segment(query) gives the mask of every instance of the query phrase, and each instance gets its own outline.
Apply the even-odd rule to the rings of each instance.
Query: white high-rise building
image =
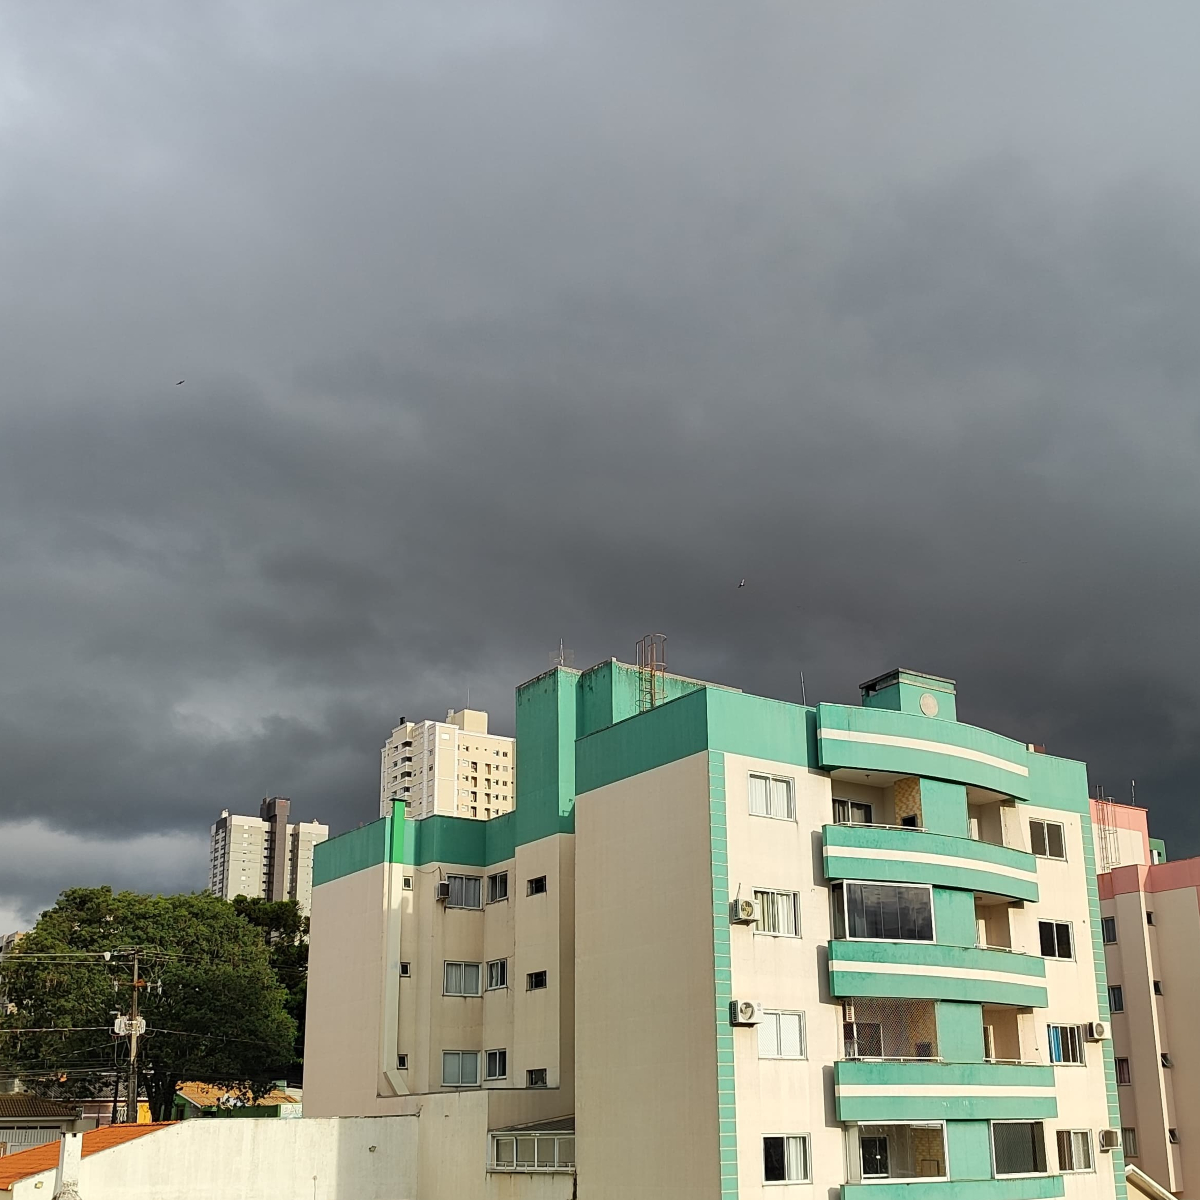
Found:
[[[488,733],[488,713],[476,710],[449,711],[445,722],[401,720],[381,750],[380,815],[387,816],[396,800],[405,803],[410,819],[441,815],[487,820],[511,811],[515,804],[515,739]]]
[[[258,817],[231,814],[225,809],[210,830],[210,892],[230,901],[237,896],[259,897],[271,900],[295,899],[301,911],[307,915],[311,905],[313,846],[328,839],[329,827],[318,822],[289,823],[290,800],[272,796],[263,800]]]

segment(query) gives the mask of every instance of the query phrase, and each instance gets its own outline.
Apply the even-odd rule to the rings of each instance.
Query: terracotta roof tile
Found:
[[[60,1144],[56,1141],[51,1143],[9,1155],[0,1156],[0,1190],[9,1189],[14,1182],[57,1167]],[[112,1125],[87,1132],[83,1135],[82,1156],[85,1157],[167,1127],[173,1123],[157,1123],[133,1125]]]
[[[0,1094],[0,1118],[53,1117],[70,1120],[79,1114],[79,1105],[56,1101],[18,1092],[12,1093]]]

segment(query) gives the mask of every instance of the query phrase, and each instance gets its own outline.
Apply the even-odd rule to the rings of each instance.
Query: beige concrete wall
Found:
[[[184,1122],[84,1158],[80,1166],[79,1193],[88,1200],[308,1200],[418,1200],[470,1200],[483,1197],[483,1170],[477,1171],[469,1191],[426,1190],[418,1177],[418,1140],[426,1128],[414,1117],[380,1120],[197,1120]],[[49,1200],[54,1184],[53,1170],[16,1183],[11,1194],[20,1200]]]
[[[842,1057],[841,1009],[828,995],[823,948],[831,938],[829,893],[822,873],[821,826],[831,820],[832,793],[876,804],[876,819],[890,807],[882,790],[859,787],[851,797],[847,785],[837,780],[832,791],[829,776],[792,765],[728,754],[724,757],[730,894],[748,895],[757,887],[799,892],[802,935],[798,938],[768,936],[744,925],[730,927],[733,994],[761,1001],[767,1008],[805,1012],[808,1057],[803,1060],[759,1059],[756,1029],[734,1029],[740,1197],[778,1195],[778,1186],[763,1185],[762,1140],[763,1134],[809,1134],[815,1195],[821,1196],[845,1182],[845,1134],[834,1113],[831,1062]],[[753,772],[793,779],[797,819],[794,823],[749,814],[748,777]]]
[[[702,753],[576,798],[576,1077],[580,1200],[715,1200],[720,1190],[718,1145],[711,879],[707,753]]]
[[[1039,956],[1038,920],[1070,921],[1075,953],[1074,960],[1046,959],[1047,1008],[1035,1010],[1033,1020],[1022,1025],[1024,1035],[1033,1034],[1034,1047],[1023,1046],[1025,1057],[1049,1064],[1048,1024],[1082,1024],[1099,1020],[1096,972],[1103,964],[1093,964],[1092,931],[1087,895],[1082,816],[1023,803],[1019,810],[1028,846],[1028,821],[1036,818],[1063,824],[1067,860],[1037,859],[1040,902],[1011,910],[1013,950]],[[1053,1160],[1054,1129],[1089,1129],[1092,1133],[1096,1171],[1063,1176],[1067,1196],[1075,1200],[1104,1200],[1112,1195],[1115,1185],[1112,1155],[1098,1153],[1095,1140],[1099,1130],[1110,1126],[1103,1063],[1103,1047],[1098,1043],[1086,1043],[1084,1066],[1055,1065],[1055,1088],[1060,1116],[1056,1122],[1047,1122],[1047,1148]]]

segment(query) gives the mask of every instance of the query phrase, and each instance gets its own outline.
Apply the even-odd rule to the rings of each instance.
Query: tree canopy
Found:
[[[138,1047],[139,1076],[155,1119],[168,1119],[178,1083],[194,1079],[260,1095],[285,1073],[293,1060],[297,1024],[287,1011],[289,996],[272,969],[267,937],[229,903],[209,894],[150,896],[103,887],[68,889],[0,964],[0,994],[5,995],[8,1010],[0,1014],[0,1073],[18,1076],[36,1090],[66,1096],[87,1096],[107,1091],[114,1073],[128,1071],[128,1042],[111,1034],[115,1014],[129,1014],[132,988],[132,950],[139,949],[139,1006],[148,1028]]]

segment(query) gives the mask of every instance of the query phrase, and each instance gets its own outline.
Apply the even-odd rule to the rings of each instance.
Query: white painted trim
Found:
[[[893,974],[965,979],[1007,983],[1027,983],[1031,986],[1046,987],[1045,978],[979,968],[881,962],[862,962],[838,959],[829,961],[830,971],[838,971],[873,974]]]
[[[922,751],[970,760],[1028,778],[1029,768],[984,752],[945,743],[893,735],[827,728],[818,729],[818,738],[827,738],[831,740],[881,745]]]
[[[835,1084],[835,1093],[841,1097],[876,1097],[880,1098],[899,1097],[1007,1097],[1033,1099],[1054,1095],[1052,1078],[1045,1088],[1031,1088],[1027,1080],[1011,1086],[1001,1085],[932,1084]],[[859,1121],[860,1125],[873,1123],[868,1121]]]
[[[841,846],[825,846],[824,853],[825,857],[844,858],[857,858],[869,860],[914,862],[925,864],[953,866],[971,870],[984,871],[1007,877],[1036,882],[1036,866],[1029,870],[990,863],[984,860],[972,859],[932,853],[878,848],[857,848]]]

